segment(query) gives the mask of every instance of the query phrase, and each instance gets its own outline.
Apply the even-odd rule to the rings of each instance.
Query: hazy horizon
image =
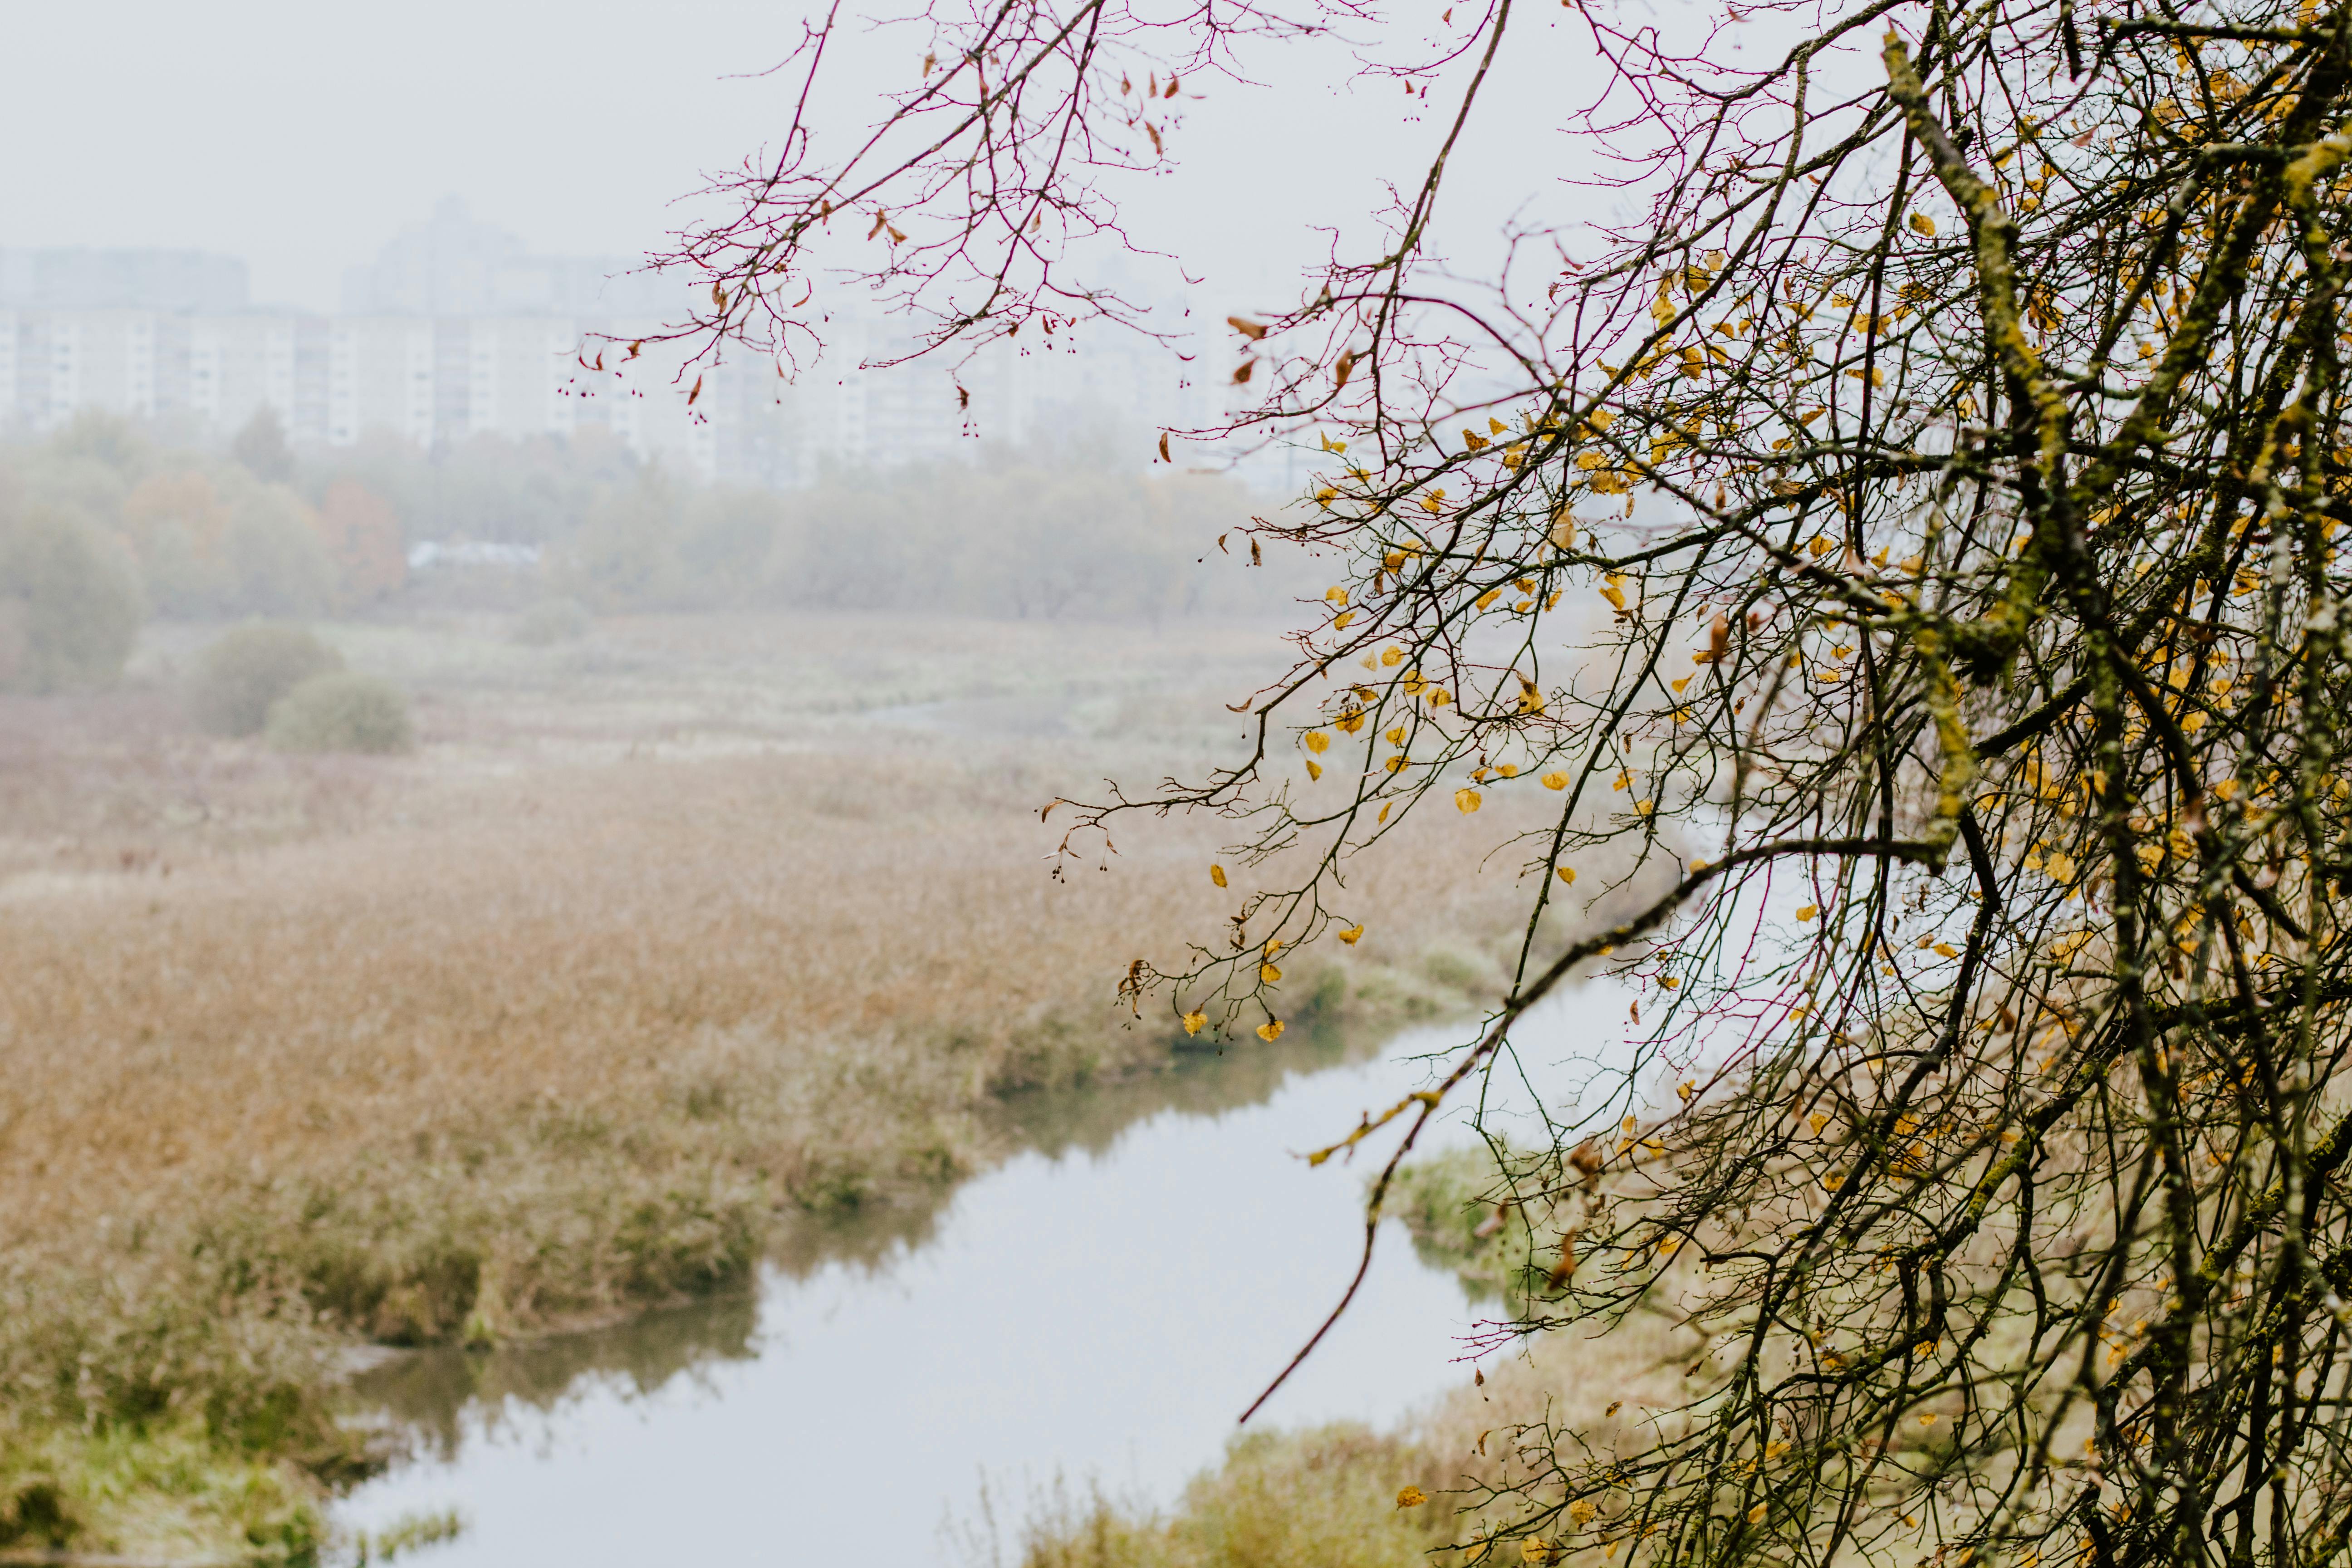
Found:
[[[691,0],[656,15],[611,3],[571,7],[555,27],[517,0],[424,0],[394,29],[278,0],[238,0],[201,13],[136,0],[119,11],[49,8],[17,20],[22,53],[62,68],[31,75],[0,107],[0,132],[12,146],[56,153],[16,160],[0,246],[195,248],[245,258],[255,304],[336,310],[343,275],[450,195],[538,255],[638,256],[689,216],[701,173],[752,154],[782,122],[786,79],[752,75],[784,57],[798,31],[798,14],[736,0]],[[1379,202],[1377,174],[1434,150],[1442,119],[1348,78],[1342,48],[1320,44],[1324,68],[1315,87],[1288,95],[1196,78],[1191,125],[1171,139],[1171,171],[1118,187],[1139,245],[1184,252],[1184,266],[1144,258],[1133,263],[1148,292],[1276,304],[1331,241],[1322,224],[1357,234]],[[1476,155],[1516,147],[1554,113],[1499,115],[1455,167],[1474,171],[1453,201],[1461,234],[1475,234],[1541,191],[1559,168]],[[835,107],[842,121],[863,121],[905,55],[910,75],[919,34],[863,35]],[[1530,35],[1502,69],[1549,79],[1580,75],[1574,62],[1549,59],[1563,34]],[[133,193],[108,175],[137,172]]]

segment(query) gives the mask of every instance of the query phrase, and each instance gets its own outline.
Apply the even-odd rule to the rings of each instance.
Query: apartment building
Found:
[[[0,251],[0,432],[39,435],[91,408],[169,424],[195,437],[224,439],[267,407],[298,444],[347,445],[381,431],[428,447],[488,436],[560,436],[603,425],[637,454],[704,479],[788,488],[811,482],[823,467],[950,460],[991,444],[1023,444],[1042,428],[1109,420],[1132,429],[1197,426],[1213,410],[1169,350],[1099,330],[1082,346],[1067,336],[1000,341],[968,357],[903,362],[915,345],[902,320],[845,308],[828,310],[826,354],[792,381],[753,355],[714,363],[653,342],[632,359],[620,345],[656,336],[674,282],[632,270],[625,258],[539,257],[449,202],[345,278],[345,310],[325,315],[253,306],[246,298],[244,263],[192,252]]]

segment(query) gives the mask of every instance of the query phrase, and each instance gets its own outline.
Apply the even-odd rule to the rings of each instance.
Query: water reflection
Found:
[[[367,1393],[421,1433],[420,1455],[348,1500],[349,1521],[372,1530],[405,1512],[457,1508],[471,1522],[463,1540],[435,1551],[436,1568],[636,1568],[644,1563],[782,1563],[869,1556],[878,1531],[898,1548],[928,1556],[942,1525],[980,1516],[985,1482],[1002,1520],[1059,1477],[1163,1502],[1222,1449],[1239,1412],[1313,1329],[1356,1264],[1364,1169],[1296,1158],[1428,1080],[1417,1053],[1456,1043],[1459,1030],[1403,1038],[1370,1061],[1328,1040],[1191,1062],[1159,1080],[1007,1107],[1008,1128],[1036,1145],[927,1208],[872,1215],[839,1231],[805,1233],[751,1299],[712,1302],[587,1335],[480,1356],[423,1356],[367,1378]],[[1391,1419],[1464,1380],[1460,1340],[1479,1315],[1450,1272],[1429,1267],[1393,1225],[1351,1312],[1265,1410],[1270,1423]],[[1592,1008],[1562,998],[1542,1055],[1555,1063],[1604,1026]]]
[[[1240,1410],[1311,1330],[1353,1267],[1363,1173],[1293,1157],[1424,1080],[1420,1066],[1389,1059],[1349,1066],[1339,1047],[1310,1045],[1296,1052],[1199,1062],[1156,1083],[1111,1089],[1088,1103],[1035,1103],[1009,1110],[1048,1151],[1022,1154],[956,1192],[916,1241],[903,1226],[877,1257],[778,1268],[755,1302],[712,1303],[590,1336],[481,1357],[425,1357],[372,1376],[368,1392],[429,1435],[425,1454],[354,1495],[345,1514],[369,1529],[407,1511],[457,1507],[471,1521],[466,1537],[434,1554],[438,1568],[591,1567],[682,1559],[700,1563],[793,1563],[870,1552],[877,1529],[924,1553],[945,1521],[975,1517],[986,1475],[1001,1501],[1067,1475],[1163,1500],[1219,1452]],[[1267,1420],[1389,1419],[1461,1379],[1455,1343],[1472,1316],[1453,1277],[1423,1266],[1394,1229],[1352,1313],[1266,1411]]]
[[[760,1298],[745,1292],[648,1312],[609,1325],[473,1352],[447,1347],[401,1356],[357,1374],[352,1384],[360,1405],[394,1422],[406,1454],[446,1464],[456,1459],[471,1426],[491,1437],[513,1434],[526,1415],[549,1415],[567,1398],[593,1389],[602,1397],[627,1400],[655,1394],[678,1378],[702,1379],[713,1366],[759,1356]],[[1339,1032],[1299,1030],[1277,1044],[1223,1053],[1206,1049],[1178,1054],[1164,1072],[1075,1092],[1024,1096],[996,1107],[992,1117],[1004,1142],[1056,1163],[1075,1153],[1099,1158],[1129,1128],[1157,1115],[1205,1117],[1266,1101],[1292,1079],[1362,1060],[1369,1050]],[[851,1215],[800,1226],[781,1236],[770,1256],[766,1285],[770,1291],[833,1268],[877,1276],[929,1242],[956,1197],[950,1189],[924,1201],[874,1205]]]
[[[681,1377],[697,1377],[717,1363],[749,1360],[758,1354],[759,1300],[746,1292],[646,1313],[620,1323],[511,1345],[486,1353],[444,1348],[401,1357],[362,1373],[352,1381],[361,1405],[396,1420],[409,1455],[446,1463],[455,1460],[468,1432],[467,1415],[474,1413],[476,1431],[510,1429],[517,1413],[551,1413],[569,1394],[593,1384],[624,1399],[649,1396]]]

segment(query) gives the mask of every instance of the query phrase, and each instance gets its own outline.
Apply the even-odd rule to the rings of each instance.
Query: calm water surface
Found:
[[[942,1527],[978,1521],[984,1483],[1000,1521],[1018,1521],[1026,1500],[1058,1478],[1162,1503],[1221,1451],[1237,1415],[1311,1331],[1352,1269],[1360,1230],[1362,1169],[1309,1168],[1296,1156],[1426,1080],[1409,1055],[1455,1042],[1454,1029],[1406,1037],[1368,1066],[1213,1066],[1182,1083],[1098,1095],[1028,1131],[1042,1147],[961,1186],[939,1212],[837,1238],[836,1257],[772,1268],[756,1298],[720,1301],[494,1356],[419,1356],[372,1376],[364,1390],[425,1434],[424,1456],[362,1489],[341,1510],[347,1522],[376,1530],[409,1511],[457,1508],[468,1522],[460,1541],[432,1552],[434,1568],[818,1563],[872,1552],[878,1538],[919,1559],[940,1556]],[[1385,1422],[1464,1379],[1455,1340],[1480,1312],[1450,1276],[1423,1266],[1392,1222],[1356,1307],[1258,1419],[1293,1425],[1340,1417]],[[1574,998],[1549,1019],[1550,1032],[1575,1035],[1583,1022]],[[1160,1095],[1157,1111],[1120,1094]]]

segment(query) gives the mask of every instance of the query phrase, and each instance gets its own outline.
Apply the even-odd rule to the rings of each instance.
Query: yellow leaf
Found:
[[[1261,963],[1261,982],[1266,984],[1273,984],[1278,983],[1282,976],[1281,969],[1271,963]]]
[[[1349,599],[1349,589],[1343,585],[1335,585],[1328,588],[1325,596],[1327,601],[1345,605]]]
[[[1577,876],[1576,868],[1562,866],[1556,868],[1556,874],[1564,884],[1572,885]]]
[[[1635,802],[1635,810],[1638,816],[1646,816],[1653,813],[1655,804],[1650,800],[1644,799]]]
[[[1625,608],[1625,600],[1622,592],[1613,584],[1602,584],[1600,592],[1616,608],[1622,611]]]
[[[1387,759],[1384,764],[1385,771],[1392,773],[1400,771],[1407,765],[1407,758],[1399,753]],[[1384,820],[1386,807],[1384,807],[1382,816]]]
[[[1491,434],[1499,436],[1507,433],[1507,427],[1496,418],[1490,416],[1488,423],[1488,428]]]
[[[1958,951],[1948,942],[1936,942],[1932,950],[1940,956],[1948,959],[1958,957]]]
[[[1937,232],[1937,226],[1933,219],[1926,214],[1915,211],[1909,216],[1908,224],[1913,231],[1925,237],[1934,237]]]
[[[1391,745],[1402,746],[1405,744],[1406,731],[1403,726],[1400,725],[1384,732],[1383,738]]]
[[[1264,1040],[1271,1042],[1278,1038],[1284,1031],[1285,1026],[1281,1020],[1275,1019],[1258,1026],[1255,1032]]]
[[[1210,876],[1213,884],[1220,889],[1227,887],[1228,883],[1224,868],[1220,864],[1213,864],[1210,869]]]
[[[1327,505],[1336,499],[1338,494],[1337,490],[1330,487],[1323,487],[1316,492],[1315,499],[1319,503]]]
[[[1546,788],[1555,791],[1564,790],[1570,782],[1569,776],[1565,773],[1555,771],[1542,775],[1541,782]]]
[[[1427,689],[1426,700],[1432,707],[1444,707],[1451,701],[1450,694],[1444,688],[1431,687]]]
[[[1505,763],[1497,765],[1496,770],[1500,776],[1507,779],[1516,777],[1519,771],[1517,765],[1514,763]]]
[[[1927,1413],[1920,1415],[1919,1424],[1924,1426],[1932,1426],[1938,1418],[1937,1413]]]
[[[1427,1495],[1419,1487],[1408,1485],[1397,1492],[1396,1504],[1397,1509],[1405,1509],[1421,1506],[1427,1501]]]
[[[1671,681],[1671,688],[1677,694],[1681,693],[1688,684],[1691,678],[1686,676]]]
[[[1394,802],[1389,802],[1383,804],[1376,817],[1376,826],[1385,822]],[[1392,761],[1401,763],[1402,759],[1392,759]]]
[[[1819,912],[1818,906],[1810,904],[1800,907],[1795,912],[1795,918],[1801,922],[1810,921],[1816,918]]]
[[[1355,611],[1344,611],[1336,616],[1331,624],[1334,630],[1343,630],[1354,620]]]
[[[1323,772],[1320,764],[1310,759],[1305,763],[1310,781],[1318,781]]]
[[[1475,607],[1480,610],[1484,610],[1490,606],[1501,595],[1501,590],[1497,588],[1487,591],[1475,601]]]
[[[1467,787],[1455,791],[1454,799],[1458,810],[1465,815],[1476,812],[1481,807],[1482,798],[1478,791]]]
[[[1749,1510],[1747,1516],[1748,1522],[1755,1524],[1761,1524],[1767,1516],[1767,1505],[1759,1502]]]
[[[1330,743],[1329,737],[1321,731],[1310,731],[1304,737],[1304,742],[1309,751],[1319,754],[1327,750]]]
[[[1339,939],[1345,944],[1355,945],[1364,934],[1365,927],[1360,923],[1338,933]]]
[[[1181,1022],[1188,1036],[1197,1035],[1207,1020],[1204,1012],[1195,1010],[1182,1016]]]
[[[1392,668],[1402,662],[1403,655],[1400,648],[1392,647],[1383,650],[1379,660],[1383,667]]]

